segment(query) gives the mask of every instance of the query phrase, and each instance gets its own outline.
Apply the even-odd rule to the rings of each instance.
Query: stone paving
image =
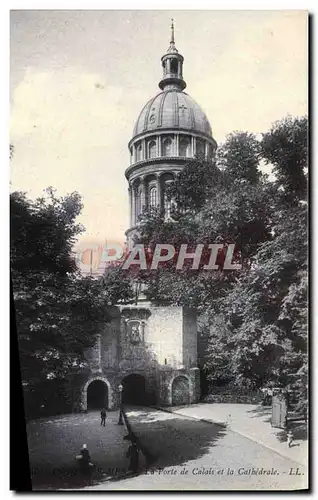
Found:
[[[307,466],[308,460],[308,442],[306,438],[306,427],[304,423],[295,424],[295,431],[294,429],[295,440],[292,447],[289,448],[286,441],[286,434],[284,430],[271,427],[270,421],[271,417],[271,407],[265,407],[260,405],[244,404],[197,404],[185,407],[177,407],[163,408],[163,410],[180,415],[221,424],[225,424],[228,429],[238,433],[245,437],[250,439],[304,466]]]

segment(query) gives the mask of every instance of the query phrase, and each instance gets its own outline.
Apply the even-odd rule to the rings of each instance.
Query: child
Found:
[[[288,430],[287,433],[287,439],[288,447],[292,447],[291,446],[294,440],[294,438],[293,434],[291,430]]]

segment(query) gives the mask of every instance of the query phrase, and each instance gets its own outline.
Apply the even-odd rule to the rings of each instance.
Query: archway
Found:
[[[104,381],[100,380],[94,380],[87,386],[87,410],[99,409],[104,408],[108,409],[108,389],[107,385]]]
[[[172,405],[175,406],[182,405],[186,405],[190,403],[190,394],[189,379],[185,376],[180,375],[182,376],[178,376],[173,380],[171,389],[172,391]]]
[[[137,374],[132,374],[125,377],[122,382],[123,387],[122,396],[122,403],[125,404],[138,405],[142,405],[146,404],[145,378],[141,375]]]

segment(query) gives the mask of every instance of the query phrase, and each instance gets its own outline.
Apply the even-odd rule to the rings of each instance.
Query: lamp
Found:
[[[119,416],[118,425],[124,425],[123,419],[122,404],[122,396],[123,386],[121,383],[118,387],[119,394],[120,410]]]

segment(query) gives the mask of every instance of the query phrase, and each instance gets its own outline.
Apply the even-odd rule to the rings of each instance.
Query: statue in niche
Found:
[[[131,320],[126,323],[126,325],[128,336],[127,334],[129,341],[133,344],[138,344],[142,342],[143,342],[143,322],[136,320]]]

